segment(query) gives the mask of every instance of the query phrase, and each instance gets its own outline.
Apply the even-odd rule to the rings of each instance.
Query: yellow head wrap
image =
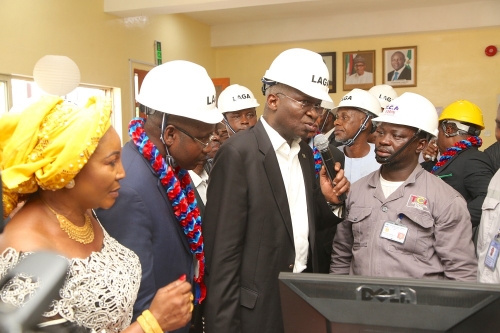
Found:
[[[0,168],[2,172],[2,182],[4,210],[4,219],[16,207],[18,202],[24,200],[28,194],[36,192],[39,187],[46,190],[57,190],[62,188],[71,181],[84,166],[97,147],[99,140],[110,127],[111,103],[108,99],[96,98],[90,98],[85,107],[78,107],[55,96],[44,96],[39,101],[32,104],[19,114],[8,113],[0,118]]]

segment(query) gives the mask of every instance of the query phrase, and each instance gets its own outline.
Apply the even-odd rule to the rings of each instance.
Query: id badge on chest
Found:
[[[497,236],[493,238],[489,245],[487,253],[486,252],[485,262],[484,262],[486,267],[493,271],[495,269],[499,255],[500,251],[500,238],[498,234],[497,235]],[[500,235],[500,230],[499,233]]]
[[[400,223],[402,218],[402,214],[400,214],[398,218],[395,222],[391,221],[388,221],[384,223],[380,236],[380,237],[394,241],[402,244],[405,242],[406,236],[408,232],[408,227],[407,227]]]

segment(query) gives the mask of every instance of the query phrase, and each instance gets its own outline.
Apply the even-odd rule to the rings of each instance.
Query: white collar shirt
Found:
[[[298,156],[300,149],[300,139],[295,139],[290,146],[282,136],[268,124],[262,116],[261,118],[264,128],[270,140],[276,154],[287,196],[292,223],[295,252],[295,261],[293,271],[295,273],[302,272],[307,266],[307,260],[309,248],[309,244],[308,237],[309,233],[307,204],[306,197],[304,179]]]
[[[197,174],[192,170],[188,171],[194,186],[195,186],[201,199],[203,202],[203,204],[206,204],[206,194],[207,188],[208,176],[207,172],[203,169],[201,176]]]
[[[331,133],[332,134],[335,129],[335,127],[332,128],[332,129],[325,133],[324,134],[326,138],[330,138]]]

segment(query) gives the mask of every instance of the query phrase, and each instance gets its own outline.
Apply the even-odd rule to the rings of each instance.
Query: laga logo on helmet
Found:
[[[317,80],[316,78],[315,80],[315,76],[313,73],[311,80],[311,82],[318,83],[322,84],[324,86],[328,86],[328,78],[322,78],[320,75]]]
[[[216,100],[215,102],[215,95],[212,95],[210,99],[210,96],[207,96],[207,105],[215,104]]]
[[[378,98],[381,99],[385,100],[389,102],[393,101],[392,100],[391,97],[384,95],[380,94]]]
[[[248,94],[243,94],[241,95],[237,95],[235,98],[233,95],[232,100],[235,101],[243,99],[249,99],[252,97]]]

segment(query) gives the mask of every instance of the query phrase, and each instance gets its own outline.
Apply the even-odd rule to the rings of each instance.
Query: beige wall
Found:
[[[121,88],[124,127],[123,125],[124,140],[129,137],[125,130],[132,115],[129,66],[129,58],[149,63],[154,63],[153,41],[158,40],[162,42],[163,54],[163,61],[182,59],[193,61],[205,67],[210,75],[215,75],[215,50],[210,47],[210,27],[182,15],[166,15],[150,17],[145,25],[126,26],[118,17],[104,13],[103,0],[0,0],[0,74],[13,74],[31,76],[34,66],[39,59],[47,54],[66,55],[76,62],[81,72],[81,82],[91,84]]]
[[[412,91],[426,96],[437,106],[444,106],[458,99],[468,99],[480,106],[484,112],[487,129],[492,135],[483,137],[487,146],[494,142],[494,118],[496,114],[497,96],[500,92],[500,55],[489,57],[484,56],[484,48],[492,43],[498,45],[500,27],[453,31],[328,40],[309,42],[287,43],[217,48],[210,48],[210,27],[182,15],[165,15],[150,17],[145,25],[126,26],[120,18],[103,13],[103,0],[0,0],[0,74],[14,74],[31,76],[36,61],[46,54],[67,55],[79,65],[83,83],[121,88],[124,126],[124,138],[128,137],[126,130],[128,120],[132,117],[130,86],[129,59],[153,63],[153,40],[161,40],[163,49],[163,60],[185,59],[198,63],[205,67],[212,77],[229,77],[231,82],[247,86],[255,93],[261,105],[258,110],[262,113],[263,97],[260,93],[260,79],[272,61],[281,51],[293,47],[303,47],[319,52],[337,52],[337,93],[331,96],[337,104],[346,92],[342,91],[342,52],[360,50],[376,50],[376,84],[382,83],[382,47],[418,45],[418,61],[417,88],[397,88],[398,93]]]
[[[342,52],[361,50],[376,50],[376,84],[382,84],[382,48],[418,45],[417,63],[417,87],[405,88],[395,88],[399,95],[406,91],[418,93],[428,98],[434,105],[443,107],[459,99],[467,99],[475,103],[482,109],[487,130],[491,132],[488,137],[484,131],[482,135],[484,140],[483,149],[495,141],[494,132],[497,103],[497,96],[500,92],[500,53],[493,57],[487,57],[484,52],[485,47],[492,44],[497,45],[500,34],[500,27],[466,30],[357,38],[327,40],[321,41],[218,48],[216,52],[217,77],[230,77],[232,83],[237,83],[248,87],[253,91],[261,105],[258,109],[262,114],[264,98],[260,92],[261,85],[260,80],[275,57],[284,50],[293,47],[302,47],[318,52],[337,52],[337,93],[331,95],[336,105],[347,91],[342,91]]]

